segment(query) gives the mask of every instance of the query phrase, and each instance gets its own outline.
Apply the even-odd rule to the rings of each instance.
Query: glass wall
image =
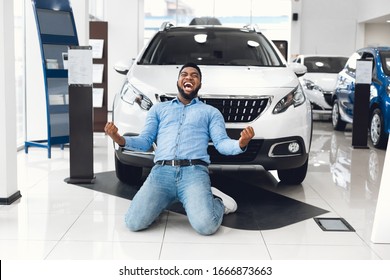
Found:
[[[89,0],[89,12],[91,20],[105,20],[105,15],[104,10],[105,4],[106,6],[105,0]]]
[[[145,14],[145,42],[147,42],[159,28],[162,23],[168,21],[178,26],[183,25],[188,25],[194,17],[214,17],[218,18],[222,25],[240,27],[250,24],[257,25],[264,34],[273,40],[290,40],[291,4],[291,0],[240,0],[235,2],[223,0],[144,0]]]

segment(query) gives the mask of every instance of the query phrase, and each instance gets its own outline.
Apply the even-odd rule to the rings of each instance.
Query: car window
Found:
[[[304,61],[304,64],[307,68],[307,72],[316,73],[339,73],[344,67],[347,61],[347,57],[330,57],[315,56],[311,57],[306,57]]]
[[[356,71],[356,61],[361,58],[361,54],[357,53],[354,53],[348,60],[346,66],[346,70],[348,74],[353,75]]]
[[[261,34],[249,31],[219,29],[185,29],[158,33],[149,45],[138,64],[167,65],[167,64],[178,65],[183,64],[189,61],[193,61],[200,65],[223,65],[268,66],[284,66],[274,49],[267,39]]]
[[[381,51],[380,54],[383,70],[386,75],[390,76],[390,51]]]

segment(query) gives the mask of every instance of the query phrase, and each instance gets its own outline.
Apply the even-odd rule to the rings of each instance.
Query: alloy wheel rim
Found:
[[[375,115],[372,117],[371,126],[371,130],[370,128],[371,133],[371,137],[372,141],[374,144],[377,143],[380,135],[381,127],[380,119],[378,115],[377,114],[373,114]]]
[[[332,110],[332,120],[333,126],[336,126],[337,125],[338,117],[338,107],[337,103],[335,103]]]

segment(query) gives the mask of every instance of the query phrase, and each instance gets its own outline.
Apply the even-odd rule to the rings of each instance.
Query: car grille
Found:
[[[222,114],[224,118],[225,122],[232,122],[236,123],[245,122],[250,122],[254,120],[260,116],[262,112],[266,109],[270,99],[269,97],[247,98],[236,98],[232,99],[228,98],[218,98],[200,97],[199,99],[206,104],[208,104],[218,109]],[[160,96],[160,100],[163,102],[166,101],[171,100],[175,97],[169,96]]]
[[[223,155],[218,152],[213,145],[209,145],[208,149],[208,153],[210,156],[211,163],[214,164],[222,163],[227,164],[235,164],[239,163],[250,162],[254,160],[258,154],[261,147],[263,143],[263,140],[258,140],[254,139],[249,142],[247,149],[244,153],[238,154],[239,155],[229,156]]]
[[[332,105],[332,99],[334,92],[332,91],[325,91],[323,92],[325,100],[331,107]]]
[[[312,110],[321,111],[331,111],[331,109],[326,109],[314,103],[311,103],[312,107]]]

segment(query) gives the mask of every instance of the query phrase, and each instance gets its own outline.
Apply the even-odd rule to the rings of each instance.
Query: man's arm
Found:
[[[229,138],[226,132],[225,122],[221,113],[216,110],[213,115],[210,125],[210,135],[215,147],[221,154],[228,155],[234,155],[242,153],[245,149],[249,143],[252,138],[253,138],[255,133],[253,128],[249,126],[242,130],[240,134],[240,139],[236,140]]]
[[[157,106],[153,106],[149,111],[146,118],[145,125],[142,132],[137,136],[123,136],[118,133],[118,129],[113,122],[107,122],[104,129],[107,135],[109,135],[113,140],[115,142],[120,146],[126,149],[130,150],[145,151],[149,150],[155,140],[157,136],[158,125],[158,121],[157,114],[155,110]]]
[[[114,142],[115,142],[120,146],[125,146],[125,138],[118,133],[118,129],[113,122],[107,122],[104,129],[105,133],[112,138]]]
[[[239,143],[240,148],[243,149],[248,145],[250,141],[254,136],[255,135],[254,130],[251,126],[247,126],[245,129],[244,128],[240,134]]]

